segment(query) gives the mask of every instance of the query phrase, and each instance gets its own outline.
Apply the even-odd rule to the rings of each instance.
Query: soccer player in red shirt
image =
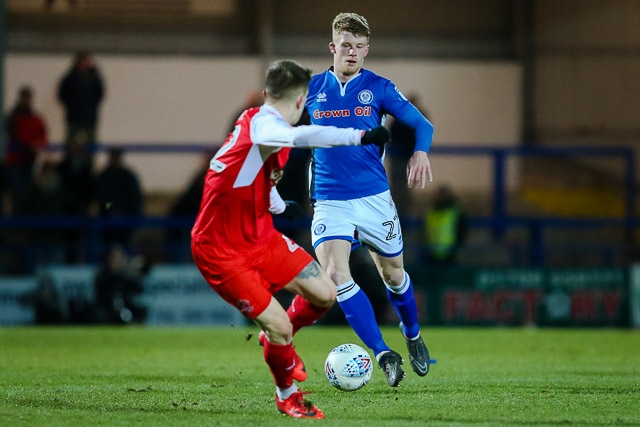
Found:
[[[260,336],[265,361],[270,369],[276,383],[276,407],[281,412],[294,418],[324,418],[323,412],[306,400],[293,380],[302,381],[307,377],[303,364],[295,352],[292,343],[293,335],[302,327],[311,325],[330,309],[336,298],[335,287],[327,274],[305,250],[273,227],[272,215],[284,212],[287,206],[277,192],[276,185],[281,176],[292,147],[329,147],[339,145],[385,144],[391,136],[383,126],[365,130],[314,125],[293,127],[304,111],[311,71],[292,60],[274,61],[267,71],[264,91],[265,101],[263,106],[246,110],[239,117],[232,132],[212,159],[206,177],[201,205],[192,232],[192,252],[195,263],[213,290],[261,328],[264,333]],[[297,294],[286,311],[272,295],[282,287]]]

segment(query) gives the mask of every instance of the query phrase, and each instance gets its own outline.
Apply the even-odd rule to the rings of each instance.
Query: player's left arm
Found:
[[[395,119],[400,121],[411,127],[415,130],[416,140],[416,144],[414,148],[414,152],[407,165],[407,183],[409,188],[425,188],[427,177],[431,183],[433,179],[432,171],[428,154],[433,138],[434,128],[430,121],[412,104],[406,99],[396,87],[391,84],[391,91],[388,88],[387,97],[390,101],[385,103],[384,107]]]
[[[296,202],[291,200],[283,200],[277,189],[275,185],[271,187],[270,194],[270,205],[269,209],[270,213],[275,215],[279,215],[287,219],[292,220],[297,218],[303,214],[302,209],[300,205]]]
[[[427,177],[431,183],[433,178],[430,162],[427,151],[418,148],[419,134],[417,126],[416,128],[416,147],[412,156],[407,165],[407,184],[409,188],[416,188],[419,186],[423,189],[425,188]],[[433,135],[433,126],[429,123],[431,129],[429,134]]]

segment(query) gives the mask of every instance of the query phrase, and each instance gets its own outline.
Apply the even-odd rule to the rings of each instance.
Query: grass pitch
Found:
[[[34,327],[0,328],[0,426],[275,426],[318,423],[345,426],[394,426],[417,425],[440,426],[590,426],[613,425],[640,426],[640,331],[599,329],[502,329],[423,328],[423,334],[436,363],[427,377],[420,378],[410,370],[405,345],[396,327],[382,329],[388,343],[406,358],[407,377],[397,389],[388,386],[381,371],[375,368],[372,382],[357,392],[341,392],[331,387],[324,377],[323,361],[333,346],[347,342],[361,343],[348,327],[315,327],[303,329],[295,339],[296,349],[306,363],[309,379],[300,388],[314,392],[308,397],[326,413],[326,420],[296,420],[280,415],[274,405],[274,384],[257,343],[256,327],[188,328],[127,327],[123,328],[83,327]]]

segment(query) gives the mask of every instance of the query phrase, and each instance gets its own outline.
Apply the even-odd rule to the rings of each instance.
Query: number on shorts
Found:
[[[393,219],[392,221],[386,221],[381,224],[385,227],[388,227],[389,230],[387,235],[386,240],[392,240],[396,238],[398,234],[394,233],[395,227],[395,223],[398,219],[398,218],[397,214]]]

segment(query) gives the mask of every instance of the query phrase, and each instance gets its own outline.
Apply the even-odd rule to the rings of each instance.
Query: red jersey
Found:
[[[291,149],[295,147],[328,147],[336,145],[359,145],[364,130],[315,125],[294,127],[286,121],[274,106],[265,105],[247,110],[238,118],[233,131],[212,159],[206,176],[202,200],[192,233],[192,240],[217,244],[217,253],[225,257],[231,252],[240,252],[246,254],[249,249],[258,247],[257,243],[270,232],[275,232],[270,211],[270,191],[280,179]]]
[[[223,144],[212,160],[210,168],[205,178],[205,184],[200,209],[192,233],[193,238],[199,241],[224,244],[229,243],[238,251],[255,247],[265,233],[274,229],[272,216],[269,210],[271,189],[280,179],[291,149],[287,147],[280,147],[265,157],[261,152],[261,146],[252,142],[251,135],[251,120],[259,112],[259,108],[253,108],[244,112],[237,121],[235,129]]]
[[[259,108],[249,109],[240,116],[233,131],[210,162],[210,167],[205,177],[205,185],[200,208],[192,233],[192,253],[196,264],[207,282],[219,295],[249,318],[256,318],[268,307],[274,293],[295,278],[313,259],[306,251],[274,228],[270,209],[278,212],[277,200],[283,203],[275,187],[281,176],[292,147],[328,147],[336,145],[359,145],[364,131],[351,128],[339,128],[315,125],[292,127],[275,107],[267,104]]]

